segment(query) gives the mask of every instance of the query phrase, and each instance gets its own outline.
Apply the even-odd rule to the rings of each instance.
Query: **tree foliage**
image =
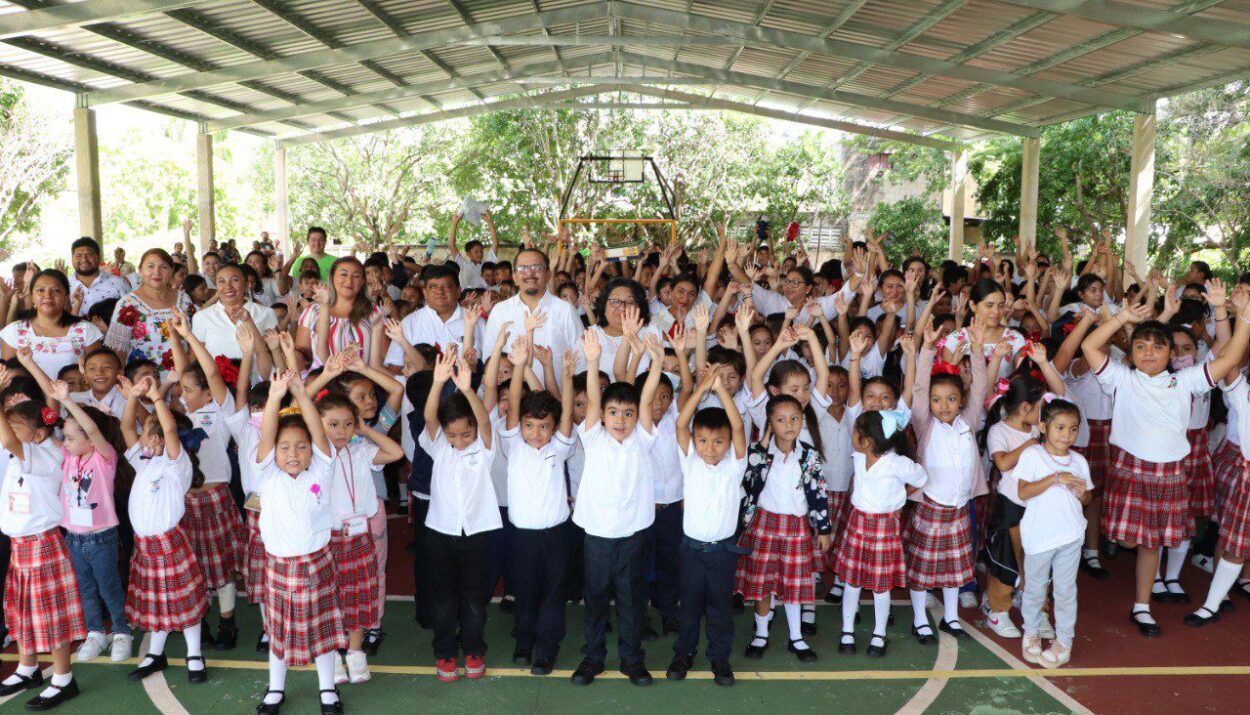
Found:
[[[68,125],[54,121],[23,100],[24,92],[18,85],[0,79],[0,246],[7,246],[15,234],[33,231],[37,224],[42,199],[59,190],[68,171],[71,155]]]

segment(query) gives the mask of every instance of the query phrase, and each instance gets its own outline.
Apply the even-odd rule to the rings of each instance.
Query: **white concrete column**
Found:
[[[1125,260],[1132,262],[1138,273],[1144,275],[1148,267],[1148,243],[1151,224],[1155,161],[1156,123],[1156,113],[1136,113],[1131,152],[1131,168],[1125,248]],[[1125,285],[1130,280],[1126,274]]]
[[[275,237],[286,251],[290,251],[289,230],[289,205],[287,175],[286,148],[279,145],[275,148],[274,161],[275,211],[276,228]]]
[[[1039,180],[1040,139],[1025,137],[1022,144],[1022,166],[1020,207],[1018,233],[1022,247],[1033,249],[1036,245]]]
[[[76,179],[81,236],[89,236],[103,244],[102,215],[97,136],[94,110],[84,107],[76,107],[73,114],[74,122]]]
[[[962,256],[964,245],[964,228],[967,160],[968,156],[966,148],[952,152],[951,201],[949,239],[950,258],[958,262],[962,260]]]
[[[197,177],[197,197],[199,220],[199,242],[198,247],[200,251],[207,251],[215,237],[215,221],[213,163],[213,137],[210,133],[201,132],[196,139]]]

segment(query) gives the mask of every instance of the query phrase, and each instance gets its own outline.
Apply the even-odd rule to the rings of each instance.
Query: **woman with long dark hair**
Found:
[[[384,356],[390,341],[378,327],[382,324],[382,314],[368,299],[364,291],[364,268],[362,263],[354,257],[342,257],[331,265],[329,287],[322,287],[317,290],[315,302],[307,308],[300,317],[295,339],[296,348],[310,358],[313,367],[319,366],[332,355],[346,349],[351,345],[357,345],[363,360],[368,364],[374,355]]]
[[[19,315],[18,319],[0,330],[0,355],[7,360],[15,357],[20,348],[30,347],[35,361],[45,373],[55,377],[63,367],[77,364],[82,356],[99,345],[104,335],[91,323],[69,313],[69,281],[60,270],[48,269],[36,274],[28,287],[32,308]]]

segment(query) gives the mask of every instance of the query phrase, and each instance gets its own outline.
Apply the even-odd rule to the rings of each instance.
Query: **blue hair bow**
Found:
[[[182,446],[194,452],[198,451],[200,445],[208,436],[206,432],[201,428],[192,428],[190,429],[182,429],[178,430],[179,441]]]
[[[901,410],[884,410],[879,412],[881,418],[883,434],[888,439],[892,437],[897,431],[906,427],[909,421],[909,414]]]

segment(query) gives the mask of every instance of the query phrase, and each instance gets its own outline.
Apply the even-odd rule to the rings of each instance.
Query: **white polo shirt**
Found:
[[[692,439],[685,453],[679,452],[679,463],[683,480],[684,499],[683,510],[683,533],[693,540],[704,542],[717,542],[730,537],[735,533],[741,501],[745,494],[742,483],[747,463],[746,457],[737,460],[732,445],[717,465],[707,464],[698,454]]]
[[[70,393],[70,398],[78,404],[92,406],[120,419],[122,415],[127,399],[117,387],[113,387],[102,399],[97,399],[91,390]]]
[[[894,452],[889,452],[881,456],[871,468],[866,468],[866,455],[856,452],[853,457],[855,471],[851,501],[854,508],[869,514],[885,514],[897,511],[905,505],[907,498],[907,487],[923,487],[927,481],[927,473],[920,465]]]
[[[1025,512],[1020,524],[1020,538],[1025,554],[1037,554],[1083,540],[1087,524],[1080,499],[1066,487],[1057,483],[1025,502]],[[1023,451],[1014,471],[1019,483],[1035,482],[1060,472],[1067,472],[1083,479],[1087,489],[1094,489],[1085,457],[1073,450],[1061,457],[1050,454],[1042,445],[1034,445]]]
[[[206,348],[213,357],[220,355],[233,359],[242,359],[242,353],[236,334],[236,327],[227,314],[224,306],[220,302],[196,313],[192,319],[192,333]],[[270,329],[276,329],[278,324],[276,315],[272,309],[248,300],[243,306],[261,333]]]
[[[378,501],[373,478],[373,461],[379,450],[378,445],[367,439],[349,442],[342,450],[337,450],[332,468],[331,493],[331,506],[334,512],[334,529],[340,530],[348,519],[359,516],[372,518],[378,510]]]
[[[63,514],[61,495],[62,476],[61,465],[63,455],[61,447],[52,439],[46,439],[42,444],[22,443],[24,459],[19,460],[5,450],[4,455],[8,459],[0,492],[0,530],[8,537],[33,536],[60,526]]]
[[[980,457],[974,431],[962,417],[957,415],[952,423],[944,423],[932,416],[926,450],[920,459],[929,478],[924,488],[925,495],[938,504],[950,507],[962,507],[971,499],[974,486],[975,466]]]
[[[185,496],[191,485],[193,477],[192,465],[185,448],[179,450],[179,458],[171,460],[164,452],[148,458],[141,456],[141,445],[137,443],[125,452],[125,457],[135,469],[135,475],[128,501],[128,511],[134,532],[138,536],[150,537],[162,534],[178,526],[185,512]]]
[[[510,522],[518,528],[536,530],[552,528],[566,521],[570,516],[564,472],[566,459],[573,453],[574,439],[556,432],[547,444],[537,450],[524,441],[519,426],[499,433],[501,447],[508,457],[507,488],[508,513]]]
[[[682,500],[683,490],[683,481],[680,466],[680,455],[676,437],[677,401],[673,400],[669,409],[654,426],[656,433],[656,440],[654,446],[649,452],[654,478],[654,496],[656,504],[671,504]]]
[[[481,276],[482,264],[472,262],[464,251],[459,251],[452,260],[459,267],[459,284],[462,288],[470,289],[488,288]],[[498,258],[493,250],[488,250],[484,255],[484,262],[497,262]]]
[[[313,455],[308,469],[293,477],[280,469],[275,462],[276,449],[272,450],[256,468],[259,483],[258,490],[262,504],[258,525],[266,552],[274,557],[289,558],[316,553],[329,544],[333,520],[330,494],[333,457],[322,452],[314,445],[312,449]]]
[[[431,345],[440,351],[450,344],[461,345],[464,340],[464,332],[465,324],[463,310],[458,304],[453,312],[445,322],[437,312],[428,306],[423,307],[409,314],[400,324],[405,337],[411,345],[426,344]],[[485,361],[494,345],[485,345],[482,340],[485,330],[483,321],[479,320],[475,329],[475,348]],[[403,365],[404,352],[401,346],[396,342],[392,342],[385,357],[385,364],[398,366]],[[523,333],[523,327],[514,326],[510,329],[514,337]]]
[[[421,431],[418,443],[430,456],[434,463],[431,479],[430,505],[426,520],[426,527],[450,536],[469,536],[503,527],[490,472],[495,450],[487,448],[479,437],[463,451],[452,447],[440,428],[435,437],[431,438],[427,429]]]
[[[1095,372],[1100,383],[1114,391],[1114,401],[1110,443],[1125,450],[1138,459],[1154,463],[1168,463],[1183,460],[1190,452],[1187,431],[1195,398],[1208,392],[1215,387],[1206,364],[1192,366],[1173,373],[1164,371],[1152,377],[1123,363],[1107,359]]]
[[[586,360],[581,348],[580,340],[584,330],[582,322],[571,305],[546,291],[536,306],[547,314],[546,324],[534,332],[534,344],[548,347],[552,352],[557,381],[562,369],[564,350],[571,349],[577,353],[577,371],[586,370]],[[504,323],[512,322],[508,329],[514,337],[524,332],[524,319],[531,309],[521,300],[523,295],[519,294],[496,305],[491,311],[482,340],[483,352],[492,348]],[[533,371],[546,385],[543,367],[535,357],[532,366]]]
[[[640,423],[625,440],[619,442],[600,424],[580,425],[577,430],[585,450],[585,462],[588,467],[582,474],[573,515],[574,522],[590,535],[602,538],[626,538],[649,527],[654,521],[655,509],[654,486],[647,452],[656,444],[656,431],[647,432]]]

